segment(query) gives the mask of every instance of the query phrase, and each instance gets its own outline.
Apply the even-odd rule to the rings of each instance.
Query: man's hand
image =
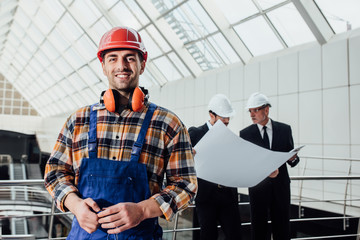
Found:
[[[293,161],[297,158],[297,154],[293,155],[288,161],[288,162],[292,162]]]
[[[287,161],[288,163],[291,167],[295,167],[299,162],[299,159],[296,153],[295,155],[294,155]]]
[[[79,198],[75,193],[71,193],[66,197],[64,205],[75,215],[79,223],[80,227],[84,229],[86,232],[91,233],[95,232],[99,226],[98,219],[96,212],[100,211],[99,207],[94,200],[90,198],[84,199]]]
[[[148,218],[156,217],[162,215],[159,205],[154,199],[148,199],[138,203],[129,203],[131,202],[119,203],[109,207],[97,214],[100,223],[102,228],[109,229],[107,234],[114,234],[119,233],[136,226],[142,221]]]
[[[144,219],[144,212],[142,208],[138,204],[134,203],[127,202],[125,203],[121,203],[111,206],[107,208],[102,212],[98,213],[99,221],[98,221],[101,225],[102,228],[109,229],[108,232],[109,234],[113,234],[121,232],[136,226]]]
[[[269,176],[270,178],[274,178],[277,177],[278,173],[279,175],[279,171],[277,168],[276,170],[272,172]]]

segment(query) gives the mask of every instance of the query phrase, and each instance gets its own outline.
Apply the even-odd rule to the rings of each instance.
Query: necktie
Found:
[[[270,149],[270,144],[268,135],[266,129],[268,127],[264,126],[263,127],[264,133],[263,137],[264,145],[265,148]]]

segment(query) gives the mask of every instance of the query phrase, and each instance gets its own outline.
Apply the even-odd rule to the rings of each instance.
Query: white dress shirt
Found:
[[[266,129],[269,139],[269,144],[271,150],[272,144],[273,132],[271,119],[269,119],[269,120],[265,126],[267,127]],[[264,134],[264,130],[262,125],[261,124],[257,124],[258,127],[262,138],[263,138]]]

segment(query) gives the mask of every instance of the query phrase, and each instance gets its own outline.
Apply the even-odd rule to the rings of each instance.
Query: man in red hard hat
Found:
[[[70,211],[75,215],[68,239],[161,239],[162,231],[158,223],[158,215],[171,220],[177,212],[185,209],[193,199],[197,190],[197,183],[189,135],[186,128],[177,116],[168,110],[147,101],[143,91],[139,87],[139,77],[144,71],[147,58],[147,52],[139,33],[128,27],[116,27],[105,33],[100,42],[97,56],[102,64],[103,72],[109,80],[109,89],[103,94],[101,102],[81,108],[69,117],[61,131],[53,151],[46,165],[45,185],[61,211]],[[167,186],[163,186],[163,180],[166,172]]]

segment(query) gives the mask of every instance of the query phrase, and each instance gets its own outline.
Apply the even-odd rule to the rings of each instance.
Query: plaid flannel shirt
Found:
[[[152,117],[143,147],[139,162],[146,164],[150,190],[153,198],[157,201],[166,219],[171,220],[177,211],[185,209],[195,196],[197,189],[197,180],[195,171],[190,139],[186,128],[176,115],[164,108],[157,107]],[[45,186],[56,202],[58,208],[62,211],[66,211],[64,200],[69,193],[78,191],[77,186],[79,179],[79,169],[83,158],[88,158],[88,137],[90,114],[90,105],[80,109],[70,116],[62,128],[52,153],[47,163],[45,171]],[[120,114],[112,113],[106,110],[103,104],[98,104],[93,108],[97,110],[97,142],[98,150],[97,157],[117,161],[130,161],[132,147],[137,138],[148,107],[140,112],[134,112],[127,109]],[[167,185],[163,188],[164,173],[166,173],[166,181]]]

